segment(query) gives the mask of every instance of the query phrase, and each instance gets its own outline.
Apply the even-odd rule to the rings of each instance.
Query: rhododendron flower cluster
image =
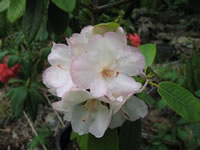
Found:
[[[136,33],[134,33],[134,35],[129,33],[127,36],[127,38],[133,46],[137,47],[140,46],[141,42],[140,36]]]
[[[9,56],[5,56],[7,57],[4,57],[3,62],[4,63],[0,64],[0,81],[3,83],[7,83],[11,78],[15,78],[18,77],[18,74],[20,70],[20,66],[21,65],[17,64],[10,68],[8,68],[7,60]]]
[[[145,116],[147,113],[147,106],[142,100],[132,95],[141,91],[142,85],[131,76],[137,76],[143,73],[145,62],[144,57],[139,50],[135,47],[128,45],[126,35],[123,29],[119,26],[114,32],[113,30],[104,32],[105,28],[99,33],[94,32],[95,26],[88,26],[83,28],[80,34],[76,33],[69,38],[67,40],[68,45],[62,44],[53,44],[51,52],[48,57],[48,60],[51,66],[44,71],[43,76],[43,82],[49,89],[51,93],[61,98],[61,100],[53,104],[53,107],[57,110],[64,112],[64,119],[71,122],[73,130],[81,135],[83,134],[90,133],[97,137],[102,137],[108,127],[113,128],[121,126],[126,119],[133,121]]]

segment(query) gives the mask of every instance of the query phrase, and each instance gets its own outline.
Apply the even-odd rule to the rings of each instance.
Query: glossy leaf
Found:
[[[1,52],[0,53],[0,63],[1,63],[4,57],[10,53],[7,51],[3,51]]]
[[[52,0],[52,1],[55,5],[61,9],[66,12],[72,12],[75,8],[76,4],[76,0]]]
[[[6,8],[7,10],[10,4],[10,0],[2,0],[0,3],[0,13],[6,10]]]
[[[9,56],[7,63],[9,68],[15,65],[19,60],[19,56],[13,55],[11,56]]]
[[[12,109],[14,113],[14,117],[19,117],[21,116],[24,109],[24,106],[25,102],[28,92],[25,86],[18,86],[20,87],[16,87],[13,92],[14,93],[11,99],[11,103]]]
[[[161,82],[159,85],[158,91],[163,100],[178,114],[180,115],[185,119],[189,121],[200,121],[200,101],[195,97],[189,91],[174,83],[168,82]]]
[[[151,66],[153,64],[156,54],[156,46],[157,45],[153,44],[149,43],[151,44],[145,44],[138,47],[140,51],[141,51],[145,58],[146,63],[146,67]]]
[[[12,83],[21,83],[25,84],[25,81],[21,79],[16,78],[12,78],[7,82],[11,84]]]
[[[37,34],[37,33],[42,22],[43,17],[45,9],[45,5],[43,0],[27,0],[26,8],[25,13],[23,19],[23,31],[25,35],[25,37],[29,43],[32,42]]]
[[[108,22],[110,23],[105,23],[99,24],[94,26],[93,31],[94,34],[100,34],[102,35],[106,32],[110,32],[108,31],[112,32],[115,32],[116,31],[118,27],[119,27],[121,26],[117,23],[113,22]]]
[[[8,9],[7,16],[8,20],[12,23],[13,23],[19,18],[22,16],[25,8],[26,2],[26,0],[10,0],[10,4]]]
[[[76,139],[76,141],[78,144],[80,148],[80,150],[88,150],[88,138],[89,134],[80,135],[72,131],[70,139],[72,140]]]
[[[140,119],[133,122],[129,121],[126,121],[120,129],[120,134],[119,138],[120,144],[119,143],[120,150],[139,150],[140,148],[142,138],[141,133],[141,121]]]
[[[90,134],[88,138],[88,150],[119,150],[119,141],[118,136],[117,129],[112,129],[114,130],[108,129],[102,138],[96,138],[92,135]]]
[[[34,122],[36,118],[37,117],[38,105],[39,104],[37,96],[33,93],[32,89],[29,89],[27,98],[26,103],[26,108],[29,115]]]

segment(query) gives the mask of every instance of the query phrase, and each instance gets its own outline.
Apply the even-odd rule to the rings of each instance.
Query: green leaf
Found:
[[[180,115],[185,119],[189,121],[200,121],[200,101],[195,97],[189,91],[174,83],[168,82],[161,82],[159,85],[158,91],[163,100],[178,114]]]
[[[156,45],[154,44],[150,44],[152,43],[148,44],[141,45],[138,47],[140,51],[141,51],[145,58],[146,63],[146,67],[151,66],[153,64],[156,54]]]
[[[42,60],[46,59],[50,52],[51,52],[51,48],[42,48],[40,51],[40,56],[41,60]]]
[[[105,133],[103,137],[101,138],[95,138],[93,135],[89,134],[88,141],[88,150],[119,150],[119,141],[118,136],[117,129],[112,129],[114,130],[108,129]]]
[[[11,83],[9,84],[14,83],[25,83],[25,81],[21,79],[15,78],[13,78],[9,80],[8,83]]]
[[[78,144],[80,148],[80,150],[88,150],[88,138],[89,134],[85,134],[80,136],[80,135],[72,131],[70,139],[72,140],[76,139],[76,141]]]
[[[72,12],[75,8],[76,4],[76,0],[52,0],[52,1],[55,5],[61,9],[66,12]]]
[[[0,13],[6,10],[6,8],[7,10],[10,4],[10,0],[2,0],[0,3]]]
[[[113,22],[108,22],[110,23],[105,23],[99,24],[94,26],[93,31],[94,34],[101,34],[102,35],[106,32],[115,32],[116,31],[118,27],[119,27],[121,26],[117,23]]]
[[[28,92],[25,86],[20,86],[14,89],[14,93],[11,99],[11,103],[12,109],[14,113],[14,117],[18,118],[19,117],[21,116],[24,109],[25,100],[27,96]]]
[[[67,28],[69,21],[69,14],[58,8],[54,3],[50,2],[48,10],[48,24],[51,30],[55,33],[59,35],[64,33]]]
[[[9,56],[7,63],[9,68],[13,66],[17,63],[18,63],[19,59],[19,56],[13,55],[11,56]]]
[[[26,0],[10,0],[10,5],[8,9],[7,16],[8,20],[12,23],[13,23],[19,18],[22,16],[25,8]]]
[[[33,92],[31,88],[30,88],[28,92],[28,96],[26,102],[26,108],[29,115],[34,122],[37,116],[38,108],[38,103],[39,105],[38,100],[37,96],[33,93]]]
[[[119,143],[120,150],[139,150],[140,148],[142,138],[141,133],[141,121],[140,119],[138,120],[133,122],[129,121],[126,121],[120,129],[120,134],[119,138],[120,144]]]
[[[8,52],[10,51],[4,51],[0,52],[0,62],[2,62],[3,58],[10,53]]]
[[[29,147],[29,150],[33,150],[39,143],[42,144],[46,144],[48,140],[48,138],[52,136],[53,135],[52,131],[45,126],[43,124],[43,126],[40,130],[38,136],[35,136],[32,141]]]
[[[29,43],[33,41],[35,37],[36,36],[40,26],[41,25],[45,10],[45,5],[43,0],[27,0],[26,8],[25,13],[23,19],[23,31],[25,35],[25,37]]]

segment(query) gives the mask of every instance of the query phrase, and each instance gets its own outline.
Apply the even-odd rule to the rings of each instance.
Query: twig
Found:
[[[95,10],[98,11],[105,9],[111,8],[119,5],[128,3],[129,2],[133,2],[130,0],[120,0],[122,1],[118,1],[114,3],[111,3],[100,6],[96,7]]]
[[[93,12],[95,10],[93,8],[82,3],[80,3],[81,6],[86,8]]]
[[[32,123],[25,112],[23,112],[25,117],[29,124],[29,125],[31,128],[33,132],[37,137],[38,135],[38,134],[34,127]],[[43,149],[46,150],[48,149],[46,147],[43,143],[42,145]]]
[[[54,112],[61,123],[61,124],[64,129],[65,125],[57,111],[51,107]],[[52,105],[48,97],[44,91],[43,93],[49,105],[52,106]]]

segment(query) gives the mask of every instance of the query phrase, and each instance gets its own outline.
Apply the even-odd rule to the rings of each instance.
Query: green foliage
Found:
[[[115,150],[119,150],[119,141],[118,136],[117,129],[108,129],[105,133],[103,137],[99,138],[97,138],[90,134],[81,135],[81,136],[74,132],[71,133],[71,135],[70,139],[72,140],[76,139],[77,142],[80,148],[80,150],[111,150],[111,149]]]
[[[140,147],[142,140],[141,129],[142,129],[141,125],[141,121],[140,119],[138,120],[133,122],[127,121],[124,123],[120,129],[119,142],[120,140],[120,150],[125,150],[123,149],[130,150],[139,150],[140,148]]]
[[[165,101],[174,111],[180,115],[185,119],[191,121],[200,121],[200,101],[195,97],[188,91],[180,86],[173,83],[167,82],[161,82],[159,85],[158,91],[161,96]]]
[[[19,18],[22,16],[25,8],[26,0],[10,0],[10,4],[8,9],[7,16],[8,20],[12,23],[13,23]]]
[[[26,38],[26,39],[29,43],[33,41],[35,37],[36,36],[40,26],[41,25],[44,14],[45,8],[45,4],[43,0],[27,0],[25,13],[23,17],[23,31]]]
[[[0,54],[0,62],[2,62],[3,58],[10,53],[8,52],[10,51],[5,50],[7,51],[1,51]]]
[[[19,59],[19,56],[14,55],[10,55],[12,56],[9,56],[7,63],[9,68],[13,66],[18,63]]]
[[[55,5],[64,11],[68,12],[72,12],[75,8],[76,4],[76,0],[52,0],[53,3],[55,3]]]
[[[53,135],[52,131],[45,126],[43,124],[43,126],[40,130],[38,135],[33,138],[31,143],[29,147],[29,150],[33,150],[38,144],[47,144],[48,140],[52,135],[53,137]]]
[[[145,58],[146,63],[146,67],[148,67],[152,65],[154,61],[156,54],[156,45],[154,44],[146,44],[142,45],[138,47],[140,51],[141,51]]]
[[[81,135],[81,136],[76,133],[72,131],[70,139],[72,140],[76,139],[77,144],[78,143],[80,150],[88,150],[88,138],[89,134],[87,134]]]
[[[110,32],[108,31],[113,32],[115,32],[118,27],[119,27],[121,26],[117,23],[112,22],[108,23],[102,23],[94,26],[93,31],[94,34],[100,34],[102,35],[106,32]]]
[[[10,0],[3,0],[1,1],[0,2],[0,13],[6,10],[6,8],[7,10],[10,4]]]
[[[117,129],[108,129],[105,133],[103,137],[101,138],[96,138],[92,135],[90,134],[88,138],[88,150],[111,150],[111,149],[115,150],[119,150],[119,141],[117,131]]]
[[[14,115],[14,117],[18,118],[19,117],[21,116],[24,109],[25,100],[26,100],[28,93],[27,88],[24,86],[21,86],[17,87],[13,89],[12,90],[11,88],[12,92],[11,104]]]

